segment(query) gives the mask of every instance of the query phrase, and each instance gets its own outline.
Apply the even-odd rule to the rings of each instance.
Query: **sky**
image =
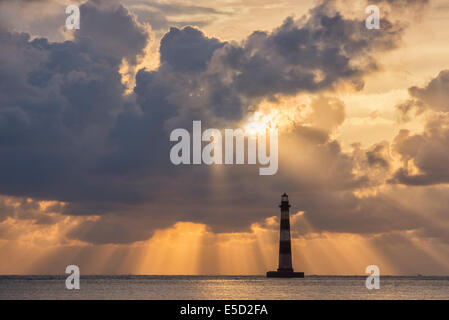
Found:
[[[78,265],[82,274],[218,274],[222,275],[261,274],[277,268],[280,194],[288,192],[290,203],[293,267],[308,274],[339,275],[364,274],[367,265],[379,265],[381,275],[449,275],[449,59],[449,6],[445,0],[293,0],[149,1],[145,0],[31,1],[0,1],[0,274],[63,274],[67,265]],[[174,165],[170,160],[170,132],[176,128],[191,130],[194,120],[201,120],[204,128],[252,128],[258,131],[275,126],[279,135],[279,165],[276,175],[262,176],[254,165]],[[80,7],[80,30],[67,30],[65,8],[72,3]],[[366,6],[377,5],[380,10],[380,30],[365,28]]]

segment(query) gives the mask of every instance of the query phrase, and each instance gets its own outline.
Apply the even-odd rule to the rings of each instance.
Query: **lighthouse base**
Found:
[[[282,271],[269,271],[265,274],[269,278],[304,278],[304,272],[283,271]]]

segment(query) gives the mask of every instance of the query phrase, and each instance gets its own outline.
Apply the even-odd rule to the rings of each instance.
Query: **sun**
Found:
[[[267,129],[278,129],[278,125],[277,125],[275,117],[275,113],[265,114],[259,111],[255,112],[249,116],[243,128],[244,131],[247,135],[254,136],[265,134]]]
[[[283,98],[276,102],[264,101],[258,105],[255,111],[248,115],[242,124],[242,128],[247,135],[251,136],[255,136],[263,134],[268,130],[287,131],[295,127],[296,124],[303,122],[304,115],[303,113],[304,109],[303,104],[298,102],[299,98],[295,97],[293,98]]]

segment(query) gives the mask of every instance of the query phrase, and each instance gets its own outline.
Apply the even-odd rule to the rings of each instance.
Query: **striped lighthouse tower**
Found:
[[[281,198],[281,203],[279,206],[281,209],[280,232],[279,257],[279,263],[278,272],[293,272],[292,264],[291,245],[290,230],[289,209],[291,206],[288,199],[288,194],[284,193]]]
[[[304,272],[294,272],[292,264],[291,243],[290,230],[289,209],[291,206],[288,199],[288,196],[285,192],[281,197],[281,203],[279,206],[281,209],[280,232],[279,253],[279,266],[277,271],[271,271],[267,272],[267,277],[298,278],[304,278]]]

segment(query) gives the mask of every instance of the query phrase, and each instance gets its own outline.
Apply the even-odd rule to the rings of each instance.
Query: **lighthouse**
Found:
[[[291,206],[288,199],[288,196],[285,192],[281,197],[281,203],[279,206],[281,210],[280,229],[279,254],[279,266],[277,271],[271,271],[267,272],[267,277],[299,278],[304,278],[304,272],[293,272],[292,262],[291,245],[290,228],[289,209]]]

